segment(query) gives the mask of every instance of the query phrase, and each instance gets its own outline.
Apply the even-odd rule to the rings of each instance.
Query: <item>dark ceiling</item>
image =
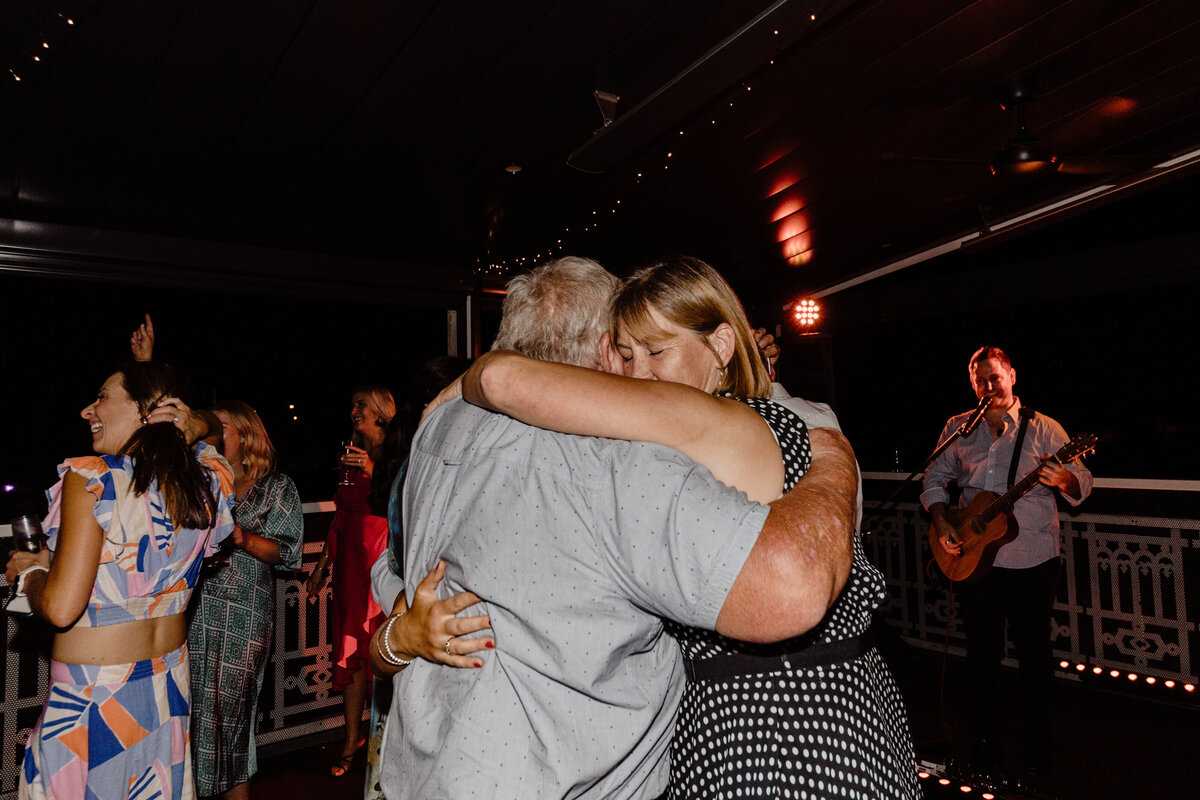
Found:
[[[662,252],[684,251],[711,258],[744,292],[764,283],[804,289],[828,287],[888,261],[1098,184],[1111,185],[1154,173],[1156,163],[1200,148],[1200,4],[1194,0],[826,0],[822,2],[545,0],[538,2],[259,0],[251,2],[8,0],[0,10],[0,109],[0,218],[375,258],[440,268],[478,268],[487,282],[556,251],[596,256],[619,271]],[[1029,128],[1059,159],[1061,169],[1019,178],[992,175],[987,163],[1016,131],[1017,118],[997,101],[1004,86],[1031,77],[1040,91],[1026,109]],[[596,89],[618,95],[613,124],[604,129]]]

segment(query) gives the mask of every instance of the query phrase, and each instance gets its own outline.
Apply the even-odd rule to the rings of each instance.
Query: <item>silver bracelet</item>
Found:
[[[31,565],[18,573],[14,579],[12,597],[22,596],[26,596],[25,581],[25,576],[35,571],[49,572],[49,568],[41,565]]]
[[[396,655],[390,646],[389,638],[392,625],[407,613],[406,611],[391,617],[387,620],[384,626],[381,638],[381,654],[384,661],[394,666],[406,667],[412,663],[413,659],[405,659]]]

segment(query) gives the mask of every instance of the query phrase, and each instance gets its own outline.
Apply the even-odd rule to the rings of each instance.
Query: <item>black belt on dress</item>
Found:
[[[785,670],[802,670],[848,662],[868,653],[874,646],[873,638],[869,631],[858,636],[833,642],[813,644],[793,652],[766,656],[737,653],[725,653],[697,660],[684,657],[685,670],[690,681],[716,681],[763,674]]]

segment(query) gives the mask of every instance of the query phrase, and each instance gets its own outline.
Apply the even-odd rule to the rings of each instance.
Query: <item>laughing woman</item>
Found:
[[[226,464],[209,445],[189,446],[193,417],[178,399],[172,370],[162,363],[130,363],[120,366],[81,414],[90,426],[95,457],[70,458],[59,466],[60,481],[49,491],[48,549],[36,554],[13,552],[6,569],[10,585],[18,578],[17,593],[26,595],[34,612],[58,628],[53,642],[48,701],[28,740],[20,780],[20,797],[77,800],[88,798],[192,798],[194,791],[188,740],[190,696],[184,612],[205,556],[232,530],[233,480]]]
[[[192,727],[197,792],[204,797],[220,795],[229,800],[249,798],[249,781],[257,769],[255,737],[257,702],[269,653],[275,613],[274,572],[299,569],[302,552],[303,516],[299,495],[291,478],[275,470],[275,449],[256,411],[245,402],[227,400],[211,409],[221,424],[224,453],[233,470],[236,499],[234,517],[236,524],[227,542],[232,544],[227,565],[209,570],[201,584],[199,600],[190,623],[188,635],[195,712]]]

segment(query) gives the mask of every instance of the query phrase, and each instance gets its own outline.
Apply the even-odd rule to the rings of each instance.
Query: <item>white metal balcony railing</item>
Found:
[[[1185,572],[1199,568],[1200,520],[1080,513],[1063,515],[1062,533],[1065,567],[1051,632],[1056,657],[1075,666],[1155,677],[1156,685],[1196,683],[1190,648],[1197,623],[1188,617]],[[341,725],[340,699],[330,691],[331,670],[327,626],[330,605],[327,587],[315,602],[309,604],[301,577],[276,580],[277,619],[271,656],[259,705],[258,742],[265,746]],[[949,651],[961,655],[964,641],[959,618],[951,618],[948,626],[949,593],[926,578],[925,571],[930,555],[924,538],[927,522],[917,504],[901,503],[883,518],[866,541],[867,552],[887,577],[890,595],[884,614],[903,637],[917,646],[941,648],[949,636]],[[48,671],[48,632],[39,621],[19,621],[6,614],[6,643],[0,727],[0,798],[15,797],[22,746],[43,704]],[[1097,478],[1097,490],[1154,490],[1200,494],[1200,481],[1141,481]],[[333,502],[305,503],[306,530],[333,510]],[[319,555],[322,541],[306,542],[302,573],[307,573]],[[895,480],[904,476],[888,473],[863,473],[870,481]],[[8,525],[0,526],[0,538],[12,535]],[[1176,692],[1179,703],[1194,701]],[[1164,689],[1163,699],[1171,703],[1173,695]]]

